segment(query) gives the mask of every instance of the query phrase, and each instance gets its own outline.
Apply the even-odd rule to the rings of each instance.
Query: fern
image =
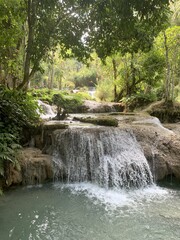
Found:
[[[16,143],[16,139],[14,135],[7,133],[0,133],[0,175],[3,176],[4,176],[4,165],[5,161],[7,161],[11,162],[16,165],[17,163],[16,154],[17,156],[17,150],[21,148],[21,146],[20,145]]]

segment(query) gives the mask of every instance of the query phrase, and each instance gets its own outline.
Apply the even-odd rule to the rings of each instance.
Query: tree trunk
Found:
[[[0,84],[3,84],[4,76],[3,72],[3,68],[0,63]]]
[[[14,91],[16,88],[17,79],[14,75],[12,78],[12,87]]]
[[[59,76],[58,83],[58,89],[61,90],[62,90],[62,76]]]
[[[117,88],[116,84],[117,76],[117,65],[115,59],[112,59],[113,69],[114,84],[114,100],[115,102],[118,101],[117,97],[118,99]]]
[[[54,58],[55,54],[53,51],[52,56],[52,62],[51,67],[50,80],[49,88],[52,89],[53,89],[54,79]]]
[[[134,55],[135,54],[131,53],[131,78],[132,82],[131,80],[130,93],[128,94],[132,95],[135,91],[136,85],[136,70],[134,66]]]
[[[20,84],[19,85],[17,89],[20,90],[22,89],[27,90],[29,83],[30,79],[34,74],[35,71],[34,70],[30,71],[31,58],[32,54],[32,50],[34,38],[34,29],[36,14],[36,5],[35,0],[28,0],[27,10],[28,16],[27,23],[28,21],[28,36],[26,52],[25,58],[24,69],[24,75],[22,83]]]
[[[52,67],[50,77],[50,89],[53,89],[54,79],[54,64],[52,64]]]
[[[165,102],[168,102],[172,100],[171,97],[170,89],[171,79],[171,69],[169,61],[169,51],[167,43],[167,37],[165,31],[163,31],[164,39],[165,52],[166,66],[166,74],[165,89]]]

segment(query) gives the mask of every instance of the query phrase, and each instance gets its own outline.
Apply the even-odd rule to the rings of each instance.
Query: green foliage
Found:
[[[86,91],[81,91],[80,89],[80,91],[76,93],[76,97],[81,99],[82,100],[92,100],[92,98],[88,92]]]
[[[144,54],[144,58],[142,63],[142,67],[143,73],[140,74],[142,74],[142,78],[144,78],[146,83],[150,85],[151,86],[157,86],[160,80],[162,80],[164,76],[164,72],[165,60],[164,56],[160,55],[157,51],[153,50],[146,54]]]
[[[10,162],[14,164],[17,164],[17,158],[16,160],[17,151],[22,147],[18,144],[17,143],[17,138],[13,135],[9,133],[5,132],[1,132],[0,135],[0,176],[4,176],[4,165],[6,161]],[[3,127],[3,123],[0,122],[1,126],[2,127]]]
[[[76,112],[79,107],[82,106],[83,101],[82,100],[81,96],[79,96],[75,94],[68,95],[64,95],[59,93],[60,94],[55,94],[53,97],[53,102],[57,107],[61,109],[62,107],[66,113],[69,113]]]
[[[37,111],[38,106],[36,102],[28,95],[22,92],[15,91],[7,89],[6,89],[2,87],[0,89],[0,103],[1,101],[0,110],[0,121],[4,122],[8,128],[12,127],[13,128],[14,126],[18,129],[25,126],[33,125],[38,122],[39,117]]]
[[[153,48],[150,52],[144,53],[142,51],[132,54],[127,53],[123,56],[119,54],[107,58],[104,67],[101,66],[101,73],[99,69],[100,78],[99,79],[96,90],[96,97],[101,100],[107,101],[111,101],[114,99],[118,101],[125,97],[128,98],[136,93],[143,92],[145,94],[152,91],[154,92],[154,88],[159,88],[162,83],[161,83],[164,76],[164,67],[165,63],[164,56],[161,55],[156,51]],[[116,65],[116,69],[114,69],[113,60],[114,60]],[[117,98],[113,97],[116,89]]]
[[[113,99],[113,83],[111,79],[104,79],[99,81],[96,87],[96,91],[95,95],[98,100],[103,101],[112,101]]]
[[[180,26],[180,1],[178,0],[174,0],[176,1],[172,1],[170,4],[171,12],[171,16],[170,20],[172,25]]]
[[[155,91],[154,93],[152,92],[144,94],[142,91],[142,93],[138,93],[130,96],[131,97],[125,97],[121,100],[124,104],[125,102],[126,108],[131,111],[132,111],[136,108],[141,108],[148,105],[149,104],[157,100]]]
[[[140,50],[147,51],[152,45],[154,37],[162,30],[168,18],[168,8],[169,0],[161,1],[157,0],[153,1],[129,0],[131,1],[117,0],[105,0],[103,1],[99,0],[89,1],[81,0],[84,4],[84,8],[87,8],[86,12],[89,24],[89,33],[87,37],[87,41],[90,46],[95,49],[100,57],[104,59],[108,56],[112,54],[120,51],[124,53],[129,52],[131,53]]]
[[[110,126],[117,127],[118,125],[118,120],[112,117],[109,117],[105,116],[107,117],[103,117],[91,118],[93,117],[81,118],[75,117],[74,120],[77,120],[81,122],[95,124],[95,125],[106,126]]]
[[[22,71],[21,67],[23,55],[21,47],[22,40],[25,32],[22,26],[23,26],[24,23],[26,18],[24,12],[25,8],[24,4],[24,0],[1,0],[0,3],[0,64],[0,71],[3,70],[3,73],[1,77],[5,79],[7,75],[10,78],[17,78],[22,77]]]
[[[53,59],[53,63],[48,61],[42,63],[42,68],[43,66],[44,71],[35,75],[36,76],[32,79],[32,83],[31,86],[34,87],[42,87],[42,86],[50,88],[55,88],[60,90],[65,89],[71,89],[73,90],[74,88],[79,89],[83,87],[95,87],[97,76],[97,70],[91,66],[91,62],[88,66],[80,62],[73,58],[63,60],[59,55],[60,55],[60,48],[58,48],[58,49],[54,55]]]
[[[46,88],[42,88],[44,89],[32,89],[28,91],[28,93],[33,99],[40,100],[44,102],[48,102],[51,106],[54,102],[54,98],[53,96],[57,94],[58,96],[58,94],[62,95],[66,100],[67,96],[72,99],[76,99],[81,102],[84,100],[91,100],[92,98],[86,90],[82,89],[75,93],[71,93],[68,91],[51,90]]]
[[[24,93],[19,92],[7,89],[1,86],[0,87],[0,103],[1,101],[0,110],[0,175],[3,175],[4,165],[7,162],[11,162],[15,164],[17,163],[16,159],[17,151],[20,147],[19,143],[21,136],[23,127],[32,126],[38,123],[39,117],[37,110],[38,106],[36,102],[29,96]]]
[[[164,92],[165,90],[164,98],[167,100],[174,100],[178,95],[178,91],[175,91],[179,88],[180,64],[180,26],[176,26],[168,28],[167,29],[159,34],[155,41],[154,48],[155,48],[159,55],[163,56],[165,59],[164,70],[164,74],[165,76],[163,86],[164,84]]]
[[[80,60],[85,61],[92,51],[96,49],[98,54],[102,59],[111,54],[121,51],[123,54],[127,52],[136,52],[140,49],[146,52],[151,46],[154,38],[157,34],[164,26],[167,18],[169,0],[161,1],[157,0],[149,1],[132,0],[127,2],[123,0],[93,0],[89,1],[83,0],[68,0],[64,1],[54,0],[48,0],[44,1],[40,0],[0,0],[0,56],[2,65],[0,67],[13,82],[15,87],[18,79],[18,89],[26,89],[29,82],[37,71],[42,71],[41,63],[50,59],[54,61],[51,57],[59,45],[60,54],[63,58],[76,57]],[[84,81],[89,84],[96,81],[95,73],[93,72],[82,76],[76,75],[76,84],[79,85]],[[60,89],[63,73],[56,68],[54,74]]]
[[[75,86],[76,88],[86,86],[91,87],[95,86],[96,82],[96,75],[97,74],[93,73],[92,74],[84,76],[75,76],[73,81],[75,82]]]
[[[32,99],[40,100],[46,102],[47,102],[51,105],[53,103],[52,99],[54,94],[56,94],[60,91],[56,90],[53,90],[45,88],[41,89],[32,89],[28,91],[28,94],[34,98]]]

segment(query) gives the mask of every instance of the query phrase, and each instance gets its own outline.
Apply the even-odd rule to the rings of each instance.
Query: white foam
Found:
[[[170,133],[172,133],[174,132],[166,128],[161,124],[160,120],[156,117],[152,117],[150,118],[141,120],[135,121],[132,123],[139,124],[153,124]]]
[[[54,185],[56,189],[69,189],[73,195],[74,194],[78,195],[82,194],[89,198],[89,199],[93,201],[94,204],[100,204],[104,206],[106,210],[114,210],[118,208],[126,207],[127,206],[130,210],[136,209],[137,205],[141,204],[145,202],[157,201],[161,201],[165,200],[168,195],[168,191],[155,185],[152,185],[143,189],[133,190],[125,191],[127,190],[113,189],[106,189],[90,183],[81,183],[67,184],[63,184],[55,183]]]
[[[38,105],[42,107],[40,108],[42,108],[44,113],[40,113],[40,117],[43,119],[50,119],[56,116],[56,115],[53,110],[51,106],[45,103],[40,100],[38,100]]]
[[[107,128],[92,128],[91,130],[88,128],[79,129],[81,128],[68,129],[56,133],[54,144],[54,155],[53,159],[54,163],[54,171],[55,177],[61,179],[61,176],[66,176],[69,183],[70,182],[84,182],[89,180],[106,188],[110,187],[125,188],[129,188],[134,187],[138,188],[147,186],[153,182],[152,175],[149,166],[140,146],[132,132],[119,129],[111,128],[106,127]]]

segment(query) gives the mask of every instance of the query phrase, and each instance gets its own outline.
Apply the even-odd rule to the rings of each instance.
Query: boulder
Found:
[[[154,177],[155,181],[164,179],[165,178],[170,175],[175,178],[180,180],[180,137],[172,131],[165,129],[161,127],[149,125],[149,126],[144,125],[134,126],[136,125],[132,126],[132,127],[137,139],[141,146],[147,159]]]

